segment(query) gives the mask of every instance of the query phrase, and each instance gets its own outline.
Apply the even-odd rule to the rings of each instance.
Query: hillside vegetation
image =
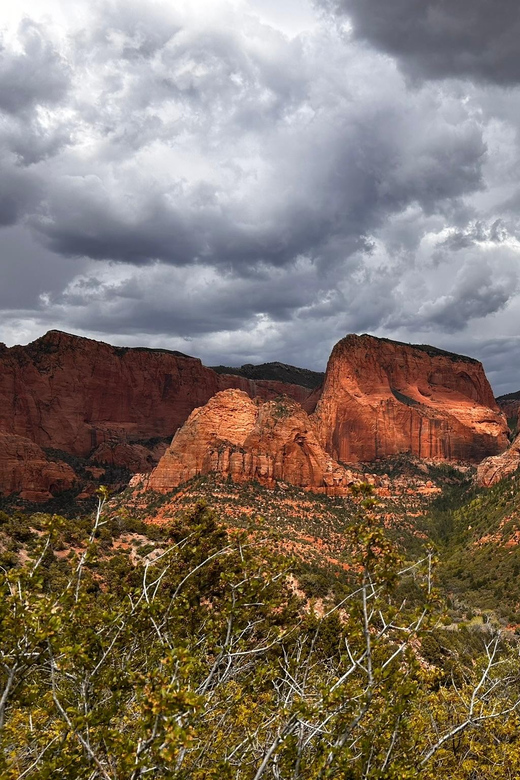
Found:
[[[301,557],[286,550],[266,522],[253,517],[242,529],[222,525],[214,511],[201,502],[157,523],[142,522],[123,498],[109,504],[102,492],[94,517],[67,519],[56,515],[4,512],[0,517],[0,633],[0,702],[1,776],[7,778],[184,778],[236,778],[240,780],[338,778],[514,778],[520,774],[520,753],[517,742],[520,685],[515,634],[465,621],[454,631],[443,599],[435,585],[435,558],[431,549],[414,560],[382,530],[371,486],[358,488],[341,526],[343,542],[336,568],[336,585],[317,598],[306,584]]]

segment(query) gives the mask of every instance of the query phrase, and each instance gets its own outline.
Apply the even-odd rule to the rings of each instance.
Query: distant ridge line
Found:
[[[481,362],[474,358],[449,351],[440,348],[425,344],[417,344],[399,341],[384,337],[378,337],[367,334],[362,334],[361,338],[367,337],[381,341],[415,349],[422,351],[431,356],[441,355],[447,357],[452,360],[456,360],[477,364]]]
[[[245,364],[239,367],[230,367],[221,365],[217,366],[210,366],[211,369],[220,374],[229,374],[255,380],[266,380],[279,381],[288,384],[294,384],[314,390],[322,385],[325,377],[324,373],[301,368],[278,362],[271,362],[258,365],[250,364]]]
[[[497,402],[504,401],[513,401],[520,400],[520,391],[510,393],[499,396],[496,398]]]

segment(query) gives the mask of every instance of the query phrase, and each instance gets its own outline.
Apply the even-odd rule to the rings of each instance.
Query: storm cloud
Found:
[[[451,77],[488,82],[508,86],[520,83],[520,58],[518,54],[518,42],[520,34],[520,15],[518,3],[514,0],[402,0],[323,0],[323,5],[334,13],[347,15],[352,23],[355,36],[367,41],[377,48],[397,58],[407,73],[414,77],[440,79]]]
[[[519,305],[520,241],[518,218],[520,155],[517,128],[520,117],[520,91],[516,89],[518,59],[509,43],[520,17],[513,4],[497,2],[493,19],[487,19],[489,4],[366,0],[324,4],[296,3],[289,19],[266,0],[201,0],[171,4],[158,2],[68,3],[51,0],[45,14],[34,12],[6,23],[0,47],[0,243],[3,269],[0,293],[0,341],[29,341],[53,326],[123,344],[168,347],[195,354],[210,364],[278,360],[323,369],[332,344],[348,332],[369,332],[490,357],[483,344],[507,344],[507,359],[492,362],[497,388],[520,388],[511,360]]]

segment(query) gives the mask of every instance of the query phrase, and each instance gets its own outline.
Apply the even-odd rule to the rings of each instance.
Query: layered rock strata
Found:
[[[204,406],[193,411],[186,423],[176,434],[168,450],[144,483],[145,487],[159,491],[168,491],[196,476],[212,472],[237,481],[256,481],[271,488],[280,481],[330,495],[345,495],[349,484],[354,481],[353,475],[329,457],[318,442],[312,422],[300,405],[288,398],[284,398],[262,403],[237,390],[230,390],[219,393]]]
[[[508,444],[506,419],[497,406],[482,366],[478,361],[425,346],[408,345],[368,336],[349,335],[335,346],[328,363],[324,385],[313,416],[322,446],[335,460],[347,463],[366,462],[405,452],[421,458],[478,462],[487,456],[502,452]]]
[[[202,365],[199,359],[160,349],[122,348],[52,330],[30,345],[8,348],[0,344],[0,431],[26,437],[43,447],[50,447],[85,458],[102,443],[133,442],[172,435],[185,421],[193,409],[204,404],[219,391],[229,388],[239,388],[252,397],[270,399],[283,393],[302,403],[310,394],[310,389],[269,380],[250,380],[240,376],[220,375]]]
[[[426,459],[478,461],[507,449],[507,421],[498,407],[479,361],[425,346],[414,346],[368,336],[348,336],[337,344],[330,357],[323,387],[314,389],[280,382],[218,373],[202,365],[199,359],[164,350],[120,348],[53,330],[27,347],[0,348],[0,432],[43,448],[50,448],[111,466],[123,466],[133,472],[151,471],[165,446],[155,443],[179,431],[149,483],[163,489],[210,470],[238,479],[253,479],[271,485],[280,480],[314,490],[340,494],[350,477],[338,463],[366,462],[405,452]],[[16,457],[4,455],[5,468],[0,470],[0,490],[6,493],[19,491],[45,495],[71,484],[73,470],[35,484],[31,462],[50,463],[44,452],[19,445]],[[281,376],[297,376],[298,369],[272,363]],[[285,418],[277,398],[282,395],[291,397],[281,405],[289,410]],[[247,434],[229,434],[245,422]],[[219,393],[233,391],[224,405]],[[189,418],[188,428],[178,430]],[[206,412],[199,411],[209,401]]]
[[[73,487],[76,482],[76,474],[70,466],[60,461],[51,461],[37,444],[24,437],[4,433],[0,432],[0,494],[19,493],[22,499],[36,502],[45,501],[62,492]]]
[[[520,435],[513,442],[508,450],[500,455],[488,457],[481,462],[477,469],[477,483],[482,487],[490,487],[505,478],[515,473],[520,466]]]

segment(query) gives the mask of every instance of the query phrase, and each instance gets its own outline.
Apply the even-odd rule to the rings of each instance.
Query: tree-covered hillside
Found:
[[[515,627],[520,625],[520,479],[517,475],[500,482],[490,489],[476,490],[469,494],[464,502],[459,501],[451,506],[447,503],[437,512],[433,511],[432,531],[439,537],[439,549],[442,560],[442,581],[444,589],[452,595],[455,602],[463,603],[486,619],[493,615],[500,617]]]
[[[380,526],[370,488],[361,489],[355,515],[345,523],[340,600],[334,590],[316,600],[299,580],[298,562],[282,550],[266,524],[255,522],[240,531],[224,526],[204,503],[160,525],[137,520],[125,506],[108,505],[103,494],[93,518],[70,519],[44,514],[3,513],[0,518],[0,637],[0,704],[1,776],[6,778],[135,779],[149,777],[178,779],[233,778],[238,780],[340,778],[514,778],[520,773],[516,708],[520,698],[520,679],[515,636],[479,626],[446,627],[446,610],[435,584],[435,561],[432,551],[415,561],[405,560]]]

